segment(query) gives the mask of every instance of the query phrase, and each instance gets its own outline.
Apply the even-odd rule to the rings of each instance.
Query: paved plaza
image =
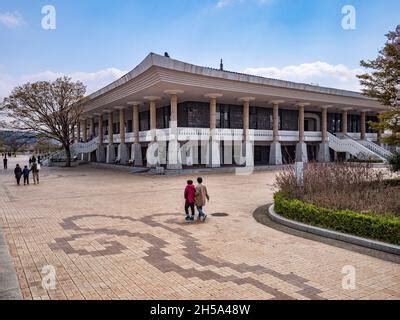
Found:
[[[209,215],[206,223],[189,224],[184,222],[183,207],[183,190],[186,180],[197,176],[154,176],[81,166],[76,168],[43,168],[40,185],[16,186],[11,172],[17,161],[23,165],[27,158],[10,159],[8,172],[0,171],[0,223],[17,275],[23,298],[28,299],[355,299],[400,299],[400,264],[282,232],[258,223],[253,217],[253,212],[259,207],[272,202],[275,172],[258,172],[248,176],[238,176],[231,173],[203,174],[211,199],[205,210]],[[356,267],[356,290],[342,289],[343,268],[348,265]],[[56,274],[56,288],[45,290],[42,285],[42,279],[49,265],[54,267]],[[228,216],[212,216],[211,213],[226,213]]]

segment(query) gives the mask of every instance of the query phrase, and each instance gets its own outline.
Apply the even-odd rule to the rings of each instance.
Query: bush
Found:
[[[297,199],[291,199],[286,193],[279,192],[274,195],[275,205],[275,211],[285,217],[296,221],[315,226],[329,229],[362,237],[374,239],[398,245],[400,245],[400,218],[393,216],[382,216],[363,214],[348,210],[337,210],[322,208],[309,204]]]
[[[278,189],[286,194],[293,199],[298,199],[316,206],[338,210],[349,210],[356,211],[360,213],[386,215],[396,215],[400,216],[400,185],[395,183],[389,183],[387,179],[387,172],[380,170],[373,169],[370,164],[346,163],[327,164],[309,163],[304,170],[304,181],[303,186],[299,186],[293,169],[289,168],[277,175],[276,182]]]
[[[400,171],[400,152],[395,152],[388,160],[388,161],[391,166],[392,171],[396,172],[399,171]]]

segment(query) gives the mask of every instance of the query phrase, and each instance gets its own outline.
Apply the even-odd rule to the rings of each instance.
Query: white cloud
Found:
[[[1,23],[7,27],[10,28],[15,28],[25,24],[25,22],[21,14],[17,12],[9,13],[11,12],[6,12],[4,13],[0,13],[0,23]]]
[[[87,86],[87,95],[103,87],[125,75],[127,72],[113,67],[93,72],[74,72],[70,74],[60,73],[62,72],[44,71],[39,73],[22,75],[17,77],[13,77],[0,71],[0,101],[2,101],[4,97],[9,95],[14,87],[30,82],[43,81],[52,81],[62,76],[66,75],[70,77],[75,81],[80,80]]]
[[[359,79],[355,76],[361,73],[362,69],[352,69],[342,64],[334,65],[324,62],[316,61],[318,62],[307,63],[296,65],[287,66],[282,68],[270,67],[246,68],[243,72],[255,75],[272,78],[297,82],[317,84],[321,86],[325,86],[354,91],[360,91]]]

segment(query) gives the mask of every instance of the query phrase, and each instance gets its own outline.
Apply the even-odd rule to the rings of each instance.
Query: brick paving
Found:
[[[183,218],[183,189],[187,178],[197,178],[193,176],[148,176],[82,166],[77,168],[45,168],[41,173],[41,185],[16,186],[11,173],[16,160],[22,165],[27,159],[10,159],[8,172],[0,171],[0,222],[14,265],[24,299],[400,299],[400,264],[288,234],[257,223],[251,214],[255,209],[272,201],[274,172],[258,172],[248,176],[236,176],[232,174],[203,174],[211,198],[205,210],[209,215],[206,223],[187,224]],[[356,271],[356,290],[342,289],[342,268],[347,265],[354,266]],[[54,289],[43,289],[42,280],[46,273],[42,268],[49,265],[56,269],[56,285]],[[215,217],[210,213],[227,213],[229,216]]]

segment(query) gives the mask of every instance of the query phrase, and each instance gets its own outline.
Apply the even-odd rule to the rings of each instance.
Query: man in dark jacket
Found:
[[[18,165],[20,164],[16,164],[16,166],[14,170],[15,177],[17,182],[17,185],[20,185],[20,182],[22,174],[22,170],[20,166]]]
[[[3,160],[3,167],[6,171],[8,169],[7,162],[8,164],[8,160],[6,156],[5,156]]]
[[[23,170],[22,171],[23,176],[24,180],[24,185],[27,185],[25,184],[29,185],[29,177],[30,169],[29,171],[28,166],[25,165]]]

